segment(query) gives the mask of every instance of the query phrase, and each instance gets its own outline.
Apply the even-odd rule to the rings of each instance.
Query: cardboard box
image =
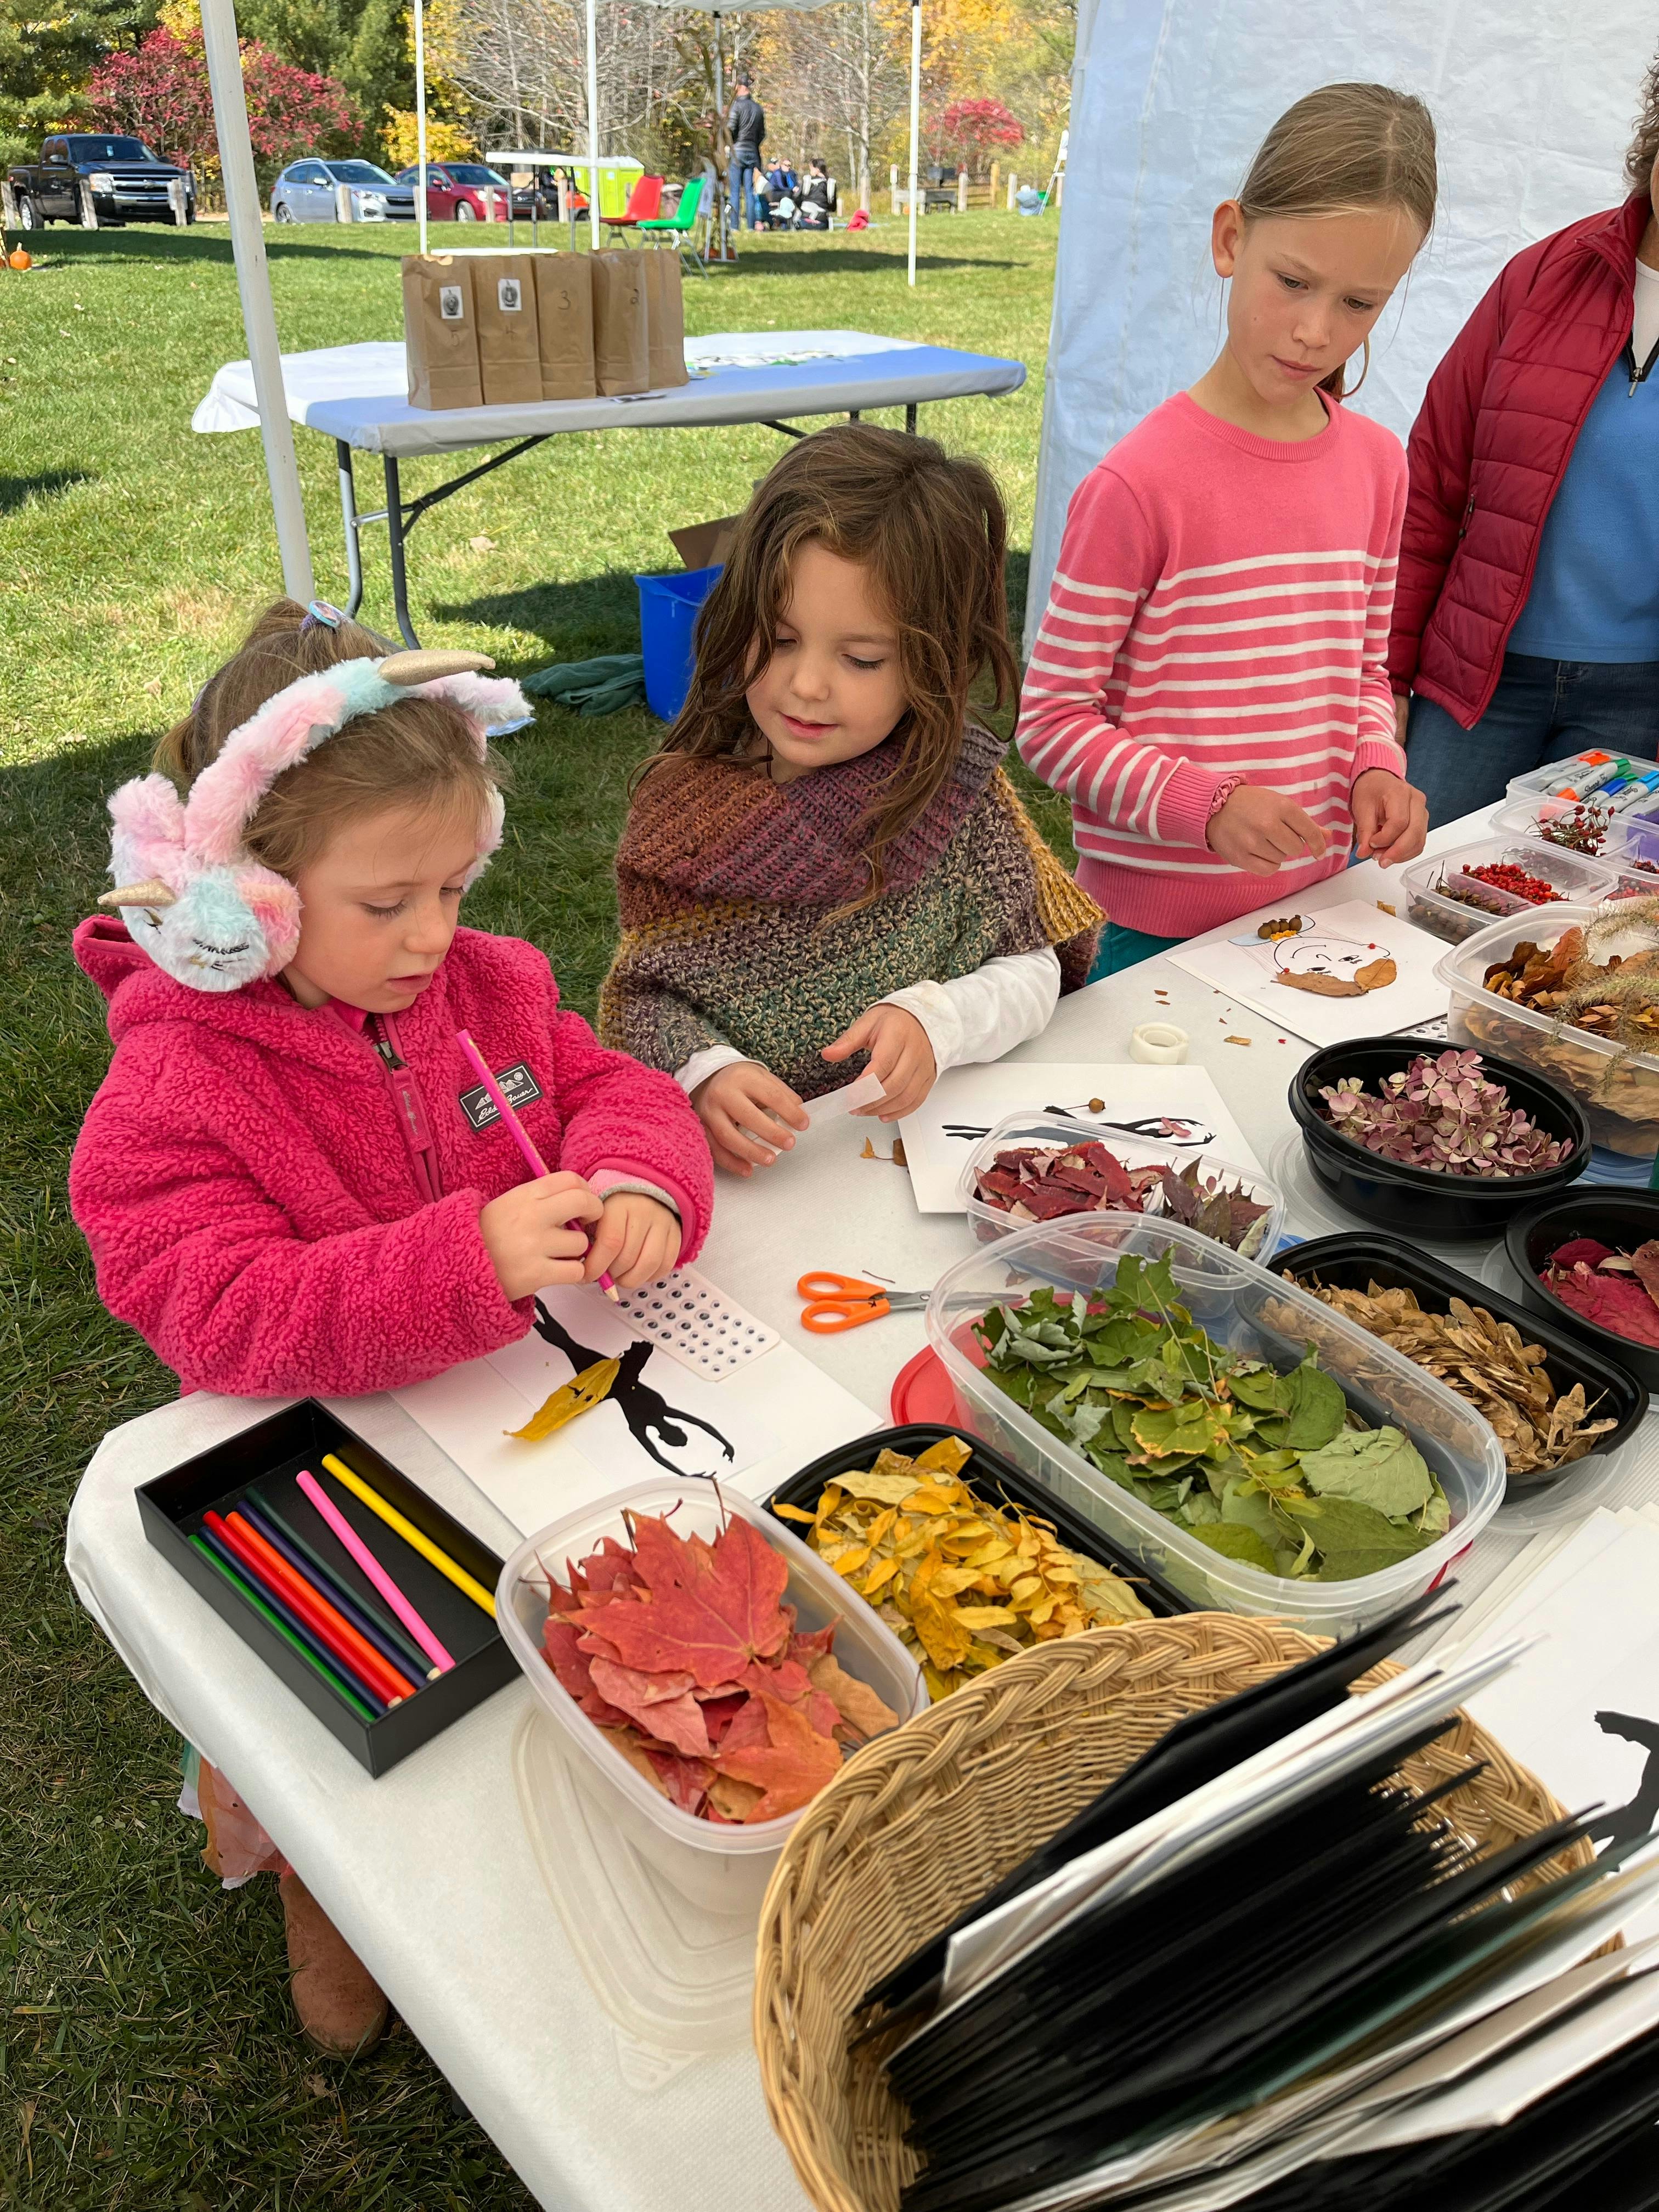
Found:
[[[413,406],[434,410],[477,406],[483,404],[471,263],[459,255],[404,256],[402,265],[409,403]]]
[[[137,1492],[140,1517],[148,1540],[371,1775],[380,1775],[518,1676],[516,1664],[491,1617],[417,1555],[355,1498],[333,1486],[341,1510],[456,1660],[456,1664],[370,1722],[362,1721],[190,1542],[209,1509],[228,1515],[248,1492],[274,1501],[358,1598],[374,1595],[293,1480],[302,1467],[325,1480],[321,1455],[332,1452],[493,1595],[503,1563],[382,1455],[316,1400],[306,1400],[273,1414],[142,1486]]]
[[[730,554],[739,518],[735,515],[669,531],[668,536],[687,570],[724,565]]]
[[[592,286],[595,373],[599,392],[605,397],[643,392],[650,388],[647,314],[642,252],[623,248],[611,248],[587,256]]]
[[[595,379],[593,295],[591,270],[592,254],[569,252],[538,252],[532,257],[537,295],[541,398],[547,400],[593,398],[599,391]]]
[[[536,403],[542,398],[537,287],[533,257],[527,253],[490,256],[476,263],[472,270],[482,387],[485,404]]]

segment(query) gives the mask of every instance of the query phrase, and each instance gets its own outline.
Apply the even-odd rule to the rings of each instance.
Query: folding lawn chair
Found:
[[[632,185],[623,214],[616,217],[601,215],[601,221],[608,230],[624,233],[639,227],[641,222],[656,218],[659,212],[665,180],[660,176],[642,175]]]
[[[690,235],[702,214],[708,185],[708,177],[690,179],[681,187],[678,204],[672,216],[642,218],[635,226],[642,237],[649,234],[653,239],[665,240],[672,235],[678,246],[683,265],[688,262],[704,277],[708,272]]]

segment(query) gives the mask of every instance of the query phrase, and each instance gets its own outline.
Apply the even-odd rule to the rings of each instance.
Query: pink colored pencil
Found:
[[[469,1033],[463,1029],[456,1033],[456,1041],[500,1114],[534,1176],[541,1179],[550,1172]],[[618,1295],[610,1272],[603,1272],[599,1279],[599,1288],[614,1302]]]
[[[441,1671],[454,1668],[454,1659],[308,1470],[301,1472],[296,1478],[298,1486],[336,1537],[422,1649]]]

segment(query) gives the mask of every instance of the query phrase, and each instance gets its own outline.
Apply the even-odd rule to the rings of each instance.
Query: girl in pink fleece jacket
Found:
[[[409,1383],[515,1340],[529,1328],[534,1290],[611,1273],[623,1286],[656,1279],[702,1243],[710,1205],[710,1160],[696,1116],[673,1080],[598,1044],[583,1018],[562,1010],[548,962],[528,944],[458,927],[460,897],[500,840],[501,800],[485,752],[485,731],[526,710],[515,686],[478,678],[479,655],[402,655],[376,665],[369,634],[281,604],[266,616],[163,748],[191,784],[185,805],[159,774],[127,787],[112,800],[119,919],[95,917],[76,932],[76,957],[107,996],[115,1058],[85,1120],[70,1170],[70,1194],[109,1310],[138,1329],[186,1387],[250,1395],[360,1393]],[[469,1030],[554,1174],[529,1182],[518,1151],[455,1042]]]
[[[501,841],[501,805],[487,736],[527,716],[517,685],[483,678],[478,654],[382,653],[381,642],[327,608],[272,607],[161,749],[161,774],[131,782],[112,799],[114,908],[76,931],[76,956],[107,997],[114,1060],[88,1113],[70,1171],[73,1212],[92,1249],[100,1295],[191,1388],[246,1395],[361,1393],[420,1380],[524,1335],[537,1288],[611,1275],[624,1286],[656,1279],[699,1248],[709,1218],[712,1166],[698,1117],[674,1079],[598,1045],[586,1021],[561,1009],[549,963],[529,944],[458,927],[460,898]],[[386,2000],[225,1778],[191,1755],[211,1869],[233,1881],[266,1868],[280,1874],[296,2010],[313,2042],[339,2056],[367,2048],[386,2025]],[[553,1173],[528,1182],[517,1147],[456,1042],[468,1030]]]

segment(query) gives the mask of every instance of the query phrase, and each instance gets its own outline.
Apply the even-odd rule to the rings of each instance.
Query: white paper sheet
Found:
[[[1172,1161],[1210,1152],[1245,1170],[1262,1170],[1209,1072],[1198,1066],[1125,1064],[1051,1064],[1004,1062],[955,1068],[941,1078],[921,1108],[897,1125],[921,1212],[963,1212],[958,1182],[975,1146],[1001,1119],[1019,1110],[1056,1111],[1097,1126],[1107,1144],[1116,1135],[1168,1145]]]
[[[1296,935],[1267,942],[1255,933],[1261,924],[1285,915],[1285,902],[1243,918],[1223,936],[1200,939],[1172,949],[1169,956],[1176,965],[1285,1030],[1319,1047],[1401,1030],[1444,1014],[1446,994],[1432,973],[1443,945],[1410,922],[1361,902],[1352,901],[1307,916],[1307,926]],[[1382,959],[1393,959],[1397,971],[1395,980],[1353,997],[1326,997],[1276,981],[1281,974],[1326,975],[1347,982],[1364,975]]]
[[[566,1352],[533,1331],[514,1346],[392,1395],[489,1501],[523,1534],[531,1534],[569,1510],[664,1469],[713,1475],[757,1497],[834,1445],[878,1426],[871,1410],[786,1343],[714,1384],[699,1377],[653,1346],[638,1370],[636,1392],[605,1401],[538,1443],[511,1436],[575,1370]],[[618,1357],[643,1340],[592,1287],[565,1287],[542,1292],[541,1305],[580,1348],[579,1358]]]

